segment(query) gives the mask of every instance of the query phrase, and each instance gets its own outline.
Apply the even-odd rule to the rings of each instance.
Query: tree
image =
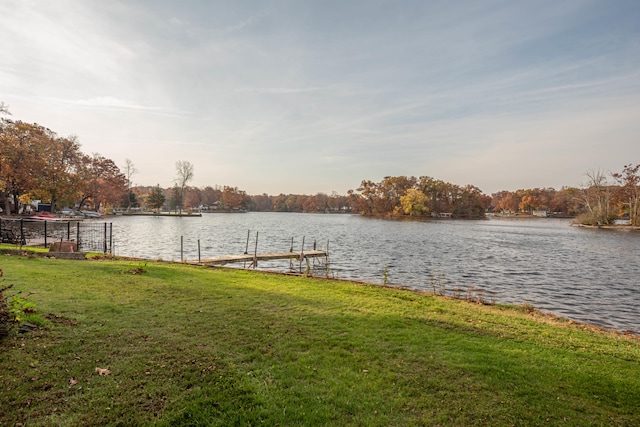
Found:
[[[0,114],[11,115],[8,105],[7,106],[4,102],[0,102]]]
[[[162,188],[157,184],[151,191],[148,195],[146,199],[146,203],[149,208],[154,209],[157,213],[161,209],[164,204],[166,199],[163,192]]]
[[[534,190],[523,190],[520,200],[519,207],[520,211],[524,212],[528,212],[530,214],[535,210],[540,209],[541,205],[541,199],[536,195]]]
[[[131,179],[134,174],[138,172],[131,160],[127,158],[125,160],[124,175],[126,179],[127,190],[127,194],[126,207],[128,212],[132,205],[132,200],[135,199],[135,195],[131,191],[131,187],[133,184]]]
[[[179,192],[175,196],[176,206],[179,210],[180,214],[182,212],[183,202],[184,190],[188,183],[193,179],[194,173],[194,167],[190,162],[186,161],[179,161],[175,164],[177,175],[175,182],[175,190]]]
[[[189,186],[184,189],[183,202],[185,207],[196,208],[202,204],[202,191],[198,188]]]
[[[634,166],[631,164],[624,166],[622,173],[614,173],[613,177],[621,186],[618,192],[619,197],[623,206],[627,206],[631,225],[637,226],[640,221],[640,176],[639,172],[640,168],[640,164]]]
[[[55,211],[57,203],[72,204],[81,196],[82,179],[78,172],[82,166],[83,156],[80,150],[80,145],[76,136],[71,136],[67,138],[58,137],[54,133],[51,138],[51,143],[47,145],[45,154],[46,164],[44,168],[39,171],[38,175],[40,183],[40,190],[47,196],[40,197],[44,200],[49,199],[51,203],[51,210]]]
[[[34,170],[42,169],[45,165],[44,156],[40,155],[47,143],[48,135],[45,129],[39,125],[3,120],[0,124],[0,187],[1,195],[5,202],[4,211],[11,213],[12,209],[9,203],[9,197],[13,202],[13,211],[17,213],[19,205],[19,197],[37,187],[38,181]]]
[[[606,176],[600,169],[587,171],[586,175],[588,180],[586,185],[584,185],[581,193],[582,201],[586,210],[577,220],[580,223],[590,225],[605,225],[613,223],[615,216],[612,212],[612,199],[613,189]]]
[[[80,178],[80,187],[82,191],[81,197],[79,203],[80,210],[87,201],[91,201],[95,210],[101,205],[105,207],[116,205],[120,202],[123,194],[127,191],[126,178],[121,172],[117,165],[113,161],[95,153],[91,156],[83,155],[78,170],[78,175]]]
[[[222,191],[221,200],[222,206],[226,209],[239,209],[246,208],[248,204],[248,199],[246,193],[236,187],[224,186]]]
[[[426,195],[421,191],[415,188],[411,188],[406,191],[405,195],[400,197],[400,201],[403,211],[406,215],[415,216],[421,215],[428,212],[428,208],[426,206],[428,199]]]
[[[485,212],[490,203],[491,199],[489,196],[485,196],[480,189],[472,185],[467,185],[464,187],[459,187],[460,191],[458,198],[456,199],[455,206],[453,210],[454,215],[458,217],[475,218],[480,218],[485,216]]]

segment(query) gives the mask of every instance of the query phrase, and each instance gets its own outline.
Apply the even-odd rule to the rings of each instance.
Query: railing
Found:
[[[0,228],[1,242],[23,246],[48,247],[55,241],[74,241],[77,246],[77,250],[83,252],[95,252],[112,253],[113,231],[112,223],[91,221],[73,220],[52,220],[25,218],[16,218],[6,217],[0,219]]]

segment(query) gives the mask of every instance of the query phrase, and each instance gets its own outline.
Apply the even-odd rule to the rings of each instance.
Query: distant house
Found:
[[[532,213],[533,216],[542,217],[547,217],[549,216],[549,212],[546,210],[534,210]]]
[[[451,218],[453,217],[453,213],[440,212],[436,213],[437,212],[432,212],[431,215],[432,217],[437,218]]]

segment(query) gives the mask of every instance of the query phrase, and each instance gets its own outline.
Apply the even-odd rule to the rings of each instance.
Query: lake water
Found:
[[[253,253],[258,231],[258,253],[289,251],[293,237],[295,251],[299,251],[304,236],[307,251],[316,240],[318,249],[325,249],[329,241],[331,277],[397,285],[431,291],[445,289],[447,294],[460,293],[464,297],[470,289],[474,296],[501,303],[529,303],[537,308],[579,321],[640,333],[640,232],[600,230],[571,227],[568,219],[493,219],[473,221],[400,221],[366,218],[354,215],[275,213],[247,213],[243,214],[205,214],[201,217],[184,218],[170,217],[113,217],[114,253],[121,255],[170,260],[181,260],[180,241],[183,235],[185,259],[198,260],[198,239],[202,258],[245,253],[249,229],[249,253]],[[290,261],[261,262],[259,268],[286,270]]]

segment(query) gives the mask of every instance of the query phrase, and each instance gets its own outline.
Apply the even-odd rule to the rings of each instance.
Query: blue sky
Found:
[[[139,171],[133,178],[135,184],[170,186],[175,176],[175,161],[184,160],[194,163],[194,185],[233,185],[253,194],[345,192],[366,179],[377,181],[388,175],[426,175],[462,185],[474,184],[487,193],[518,188],[576,186],[584,182],[587,170],[620,171],[625,164],[640,162],[640,1],[267,1],[58,1],[1,0],[0,11],[0,100],[9,105],[14,119],[40,123],[64,136],[77,134],[84,152],[106,155],[122,167],[128,157]]]

